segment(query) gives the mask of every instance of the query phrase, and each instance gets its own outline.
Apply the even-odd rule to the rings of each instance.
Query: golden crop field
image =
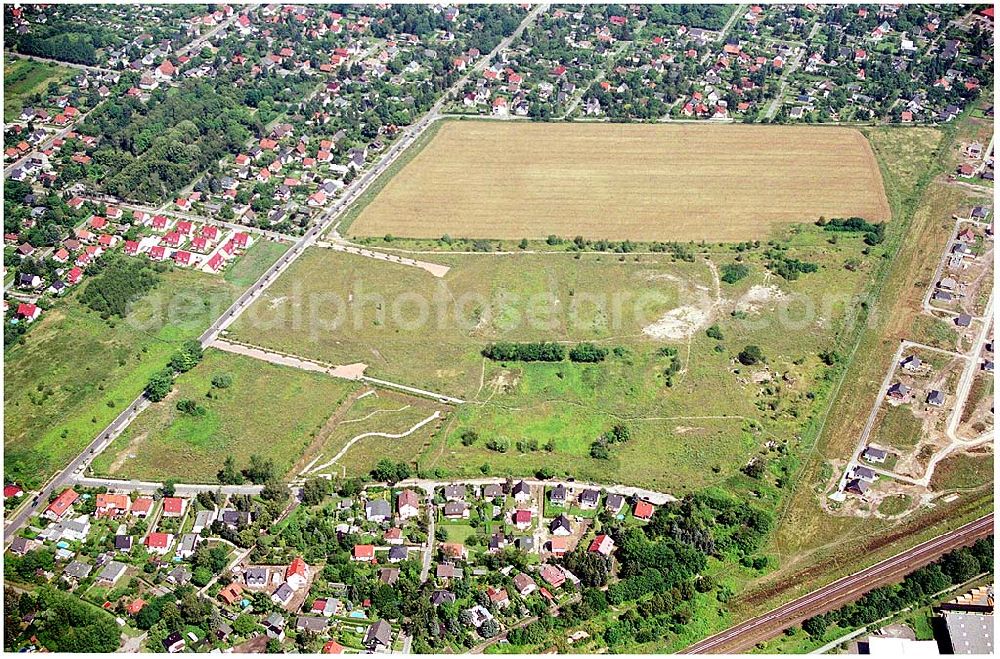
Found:
[[[348,231],[351,235],[435,238],[448,234],[455,238],[535,239],[553,235],[596,239],[736,241],[769,237],[780,225],[833,217],[861,216],[871,221],[889,220],[890,212],[877,162],[865,137],[857,130],[837,127],[665,124],[539,124],[523,122],[451,121],[443,125],[429,144],[398,172],[361,212]]]

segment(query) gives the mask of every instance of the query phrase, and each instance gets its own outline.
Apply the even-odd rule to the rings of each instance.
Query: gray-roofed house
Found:
[[[98,580],[104,583],[112,585],[116,583],[125,573],[127,570],[127,565],[117,561],[110,561],[101,571],[98,576]]]
[[[513,579],[514,587],[523,598],[529,595],[537,589],[537,585],[534,580],[528,575],[522,572],[516,575]]]
[[[955,322],[956,326],[961,327],[969,327],[972,321],[972,317],[966,313],[961,313],[955,318]]]
[[[906,398],[910,392],[910,388],[904,384],[897,382],[888,387],[887,395],[890,397],[901,400]]]
[[[617,494],[608,494],[605,500],[605,509],[614,514],[618,513],[623,508],[625,501],[624,496]]]
[[[368,521],[384,522],[391,518],[392,513],[390,503],[383,499],[374,499],[369,501],[365,505],[366,517]]]
[[[303,616],[298,616],[296,619],[296,631],[308,631],[314,633],[320,633],[326,630],[327,622],[325,617]]]
[[[194,533],[188,533],[183,535],[177,554],[179,556],[183,559],[191,557],[195,552],[200,536]]]
[[[877,477],[877,474],[871,469],[861,465],[859,465],[854,468],[853,473],[854,478],[861,479],[870,482],[874,481]]]
[[[191,531],[194,533],[200,533],[205,528],[209,527],[215,520],[216,514],[216,510],[203,510],[196,513],[195,521]]]
[[[483,497],[487,499],[494,499],[503,495],[503,486],[495,483],[493,484],[488,484],[483,487]]]
[[[466,489],[464,485],[458,484],[447,484],[444,489],[444,495],[447,500],[454,501],[463,500],[466,495]]]
[[[386,585],[392,585],[397,582],[401,571],[397,568],[382,568],[379,572],[379,581]]]
[[[365,634],[363,642],[364,646],[370,650],[376,650],[380,648],[388,648],[391,644],[392,632],[390,624],[384,620],[379,620],[370,626]]]
[[[927,397],[927,404],[939,407],[943,405],[945,401],[945,396],[943,392],[936,390],[931,390]]]
[[[520,501],[525,501],[531,499],[531,495],[530,486],[524,481],[520,481],[514,485],[511,493],[515,500]]]
[[[563,484],[559,484],[550,491],[549,496],[550,502],[555,505],[562,505],[566,503],[567,492],[566,488]]]
[[[252,520],[252,514],[248,511],[228,510],[224,510],[221,515],[221,521],[227,526],[231,528],[238,529],[247,526],[249,526]]]
[[[185,566],[179,566],[168,572],[167,580],[172,583],[179,585],[184,585],[189,582],[192,576],[192,571]]]
[[[463,570],[450,563],[442,563],[437,565],[435,574],[438,579],[459,579],[463,578]]]
[[[15,537],[11,543],[10,550],[16,555],[23,555],[35,549],[40,546],[40,543],[36,540],[20,537]]]
[[[846,487],[846,491],[862,496],[864,496],[870,487],[870,484],[864,480],[855,478],[849,482]]]
[[[534,540],[532,536],[523,536],[517,538],[514,543],[517,548],[518,549],[523,552],[529,553],[534,550]]]
[[[288,603],[294,594],[294,591],[288,583],[283,583],[272,593],[271,600],[277,604],[284,605]]]
[[[596,489],[586,489],[579,495],[579,503],[581,508],[593,509],[597,508],[600,497],[600,492]]]
[[[266,586],[268,580],[267,569],[263,567],[250,567],[245,571],[244,576],[245,581],[248,586]]]
[[[390,546],[388,557],[389,561],[394,563],[406,560],[408,553],[406,546],[396,545]]]
[[[133,545],[133,539],[131,535],[120,534],[115,536],[114,544],[117,551],[126,552],[126,553],[130,551]]]
[[[277,612],[271,612],[262,623],[266,631],[268,637],[283,640],[286,622],[283,616]]]
[[[886,451],[870,446],[863,451],[862,456],[867,461],[878,463],[884,463],[888,455]]]
[[[921,360],[916,354],[911,354],[902,360],[900,364],[903,369],[910,371],[914,371],[920,368],[922,364]]]
[[[462,501],[448,501],[444,507],[444,517],[451,519],[456,519],[467,518],[469,515],[468,505]]]
[[[71,579],[76,580],[85,579],[91,572],[93,568],[91,565],[74,559],[64,570],[64,576]]]
[[[446,590],[437,590],[432,593],[430,600],[433,606],[439,606],[448,603],[453,603],[457,600],[455,594]]]

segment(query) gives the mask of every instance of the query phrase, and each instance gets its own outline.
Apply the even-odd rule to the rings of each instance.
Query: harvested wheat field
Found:
[[[350,235],[436,238],[446,234],[456,237],[506,239],[583,236],[589,239],[736,241],[769,237],[780,225],[832,217],[860,216],[872,221],[889,220],[890,212],[876,159],[865,137],[857,130],[835,127],[711,125],[542,124],[486,121],[449,121],[359,214],[349,229]]]

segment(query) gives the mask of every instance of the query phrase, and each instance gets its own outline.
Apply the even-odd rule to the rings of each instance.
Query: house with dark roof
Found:
[[[383,499],[373,499],[365,503],[366,519],[369,521],[384,522],[391,518],[392,513],[390,503]]]
[[[464,500],[466,493],[466,489],[464,485],[458,484],[447,484],[444,489],[444,496],[449,501],[455,501]]]
[[[931,390],[928,395],[926,401],[930,405],[938,407],[943,405],[945,401],[945,397],[944,393],[938,390]]]
[[[433,606],[439,606],[443,604],[452,603],[456,602],[456,597],[454,593],[446,590],[435,590],[432,594],[430,600]]]
[[[584,489],[579,496],[579,504],[581,508],[588,509],[596,509],[598,505],[600,497],[600,492],[596,489]]]
[[[379,620],[370,626],[365,634],[363,641],[363,645],[371,651],[376,651],[380,649],[385,649],[391,647],[392,633],[391,626],[384,620]]]
[[[531,495],[530,486],[524,481],[520,481],[513,486],[511,493],[515,500],[522,501],[531,500]]]
[[[557,518],[553,519],[549,526],[550,532],[554,535],[569,535],[571,532],[571,526],[569,518],[565,514],[560,514]]]
[[[565,505],[567,494],[567,488],[562,484],[560,484],[550,490],[549,497],[550,502],[554,505]]]
[[[880,463],[884,463],[888,455],[887,451],[870,446],[866,447],[862,453],[862,457],[869,462]]]

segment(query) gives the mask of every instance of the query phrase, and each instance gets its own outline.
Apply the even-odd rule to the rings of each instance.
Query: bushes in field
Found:
[[[630,439],[631,433],[629,427],[623,424],[616,424],[609,430],[604,433],[592,443],[590,450],[591,458],[609,460],[611,456],[610,449],[613,445],[624,443]]]
[[[831,219],[827,221],[820,220],[817,225],[823,227],[824,231],[835,232],[843,232],[864,233],[864,243],[871,246],[878,245],[884,241],[884,236],[885,227],[884,223],[871,223],[859,217],[852,217],[847,219],[837,218]]]
[[[726,263],[721,268],[722,273],[720,279],[727,284],[733,284],[747,277],[751,271],[748,265],[740,263]]]
[[[798,279],[800,274],[812,273],[818,271],[818,266],[816,263],[803,261],[793,258],[787,257],[781,250],[773,249],[765,253],[765,257],[769,260],[767,266],[772,272],[785,279],[790,281]]]
[[[598,346],[592,343],[581,343],[572,348],[569,352],[570,361],[582,363],[594,363],[604,361],[608,353],[607,349]]]
[[[756,345],[748,345],[738,354],[737,358],[741,364],[748,366],[759,364],[764,362],[766,359],[761,348]]]
[[[482,351],[483,356],[494,361],[553,362],[563,361],[567,355],[566,346],[553,342],[531,342],[525,343],[499,342],[487,345]],[[577,363],[596,363],[604,361],[608,355],[608,349],[587,342],[576,345],[567,352],[570,360]]]

